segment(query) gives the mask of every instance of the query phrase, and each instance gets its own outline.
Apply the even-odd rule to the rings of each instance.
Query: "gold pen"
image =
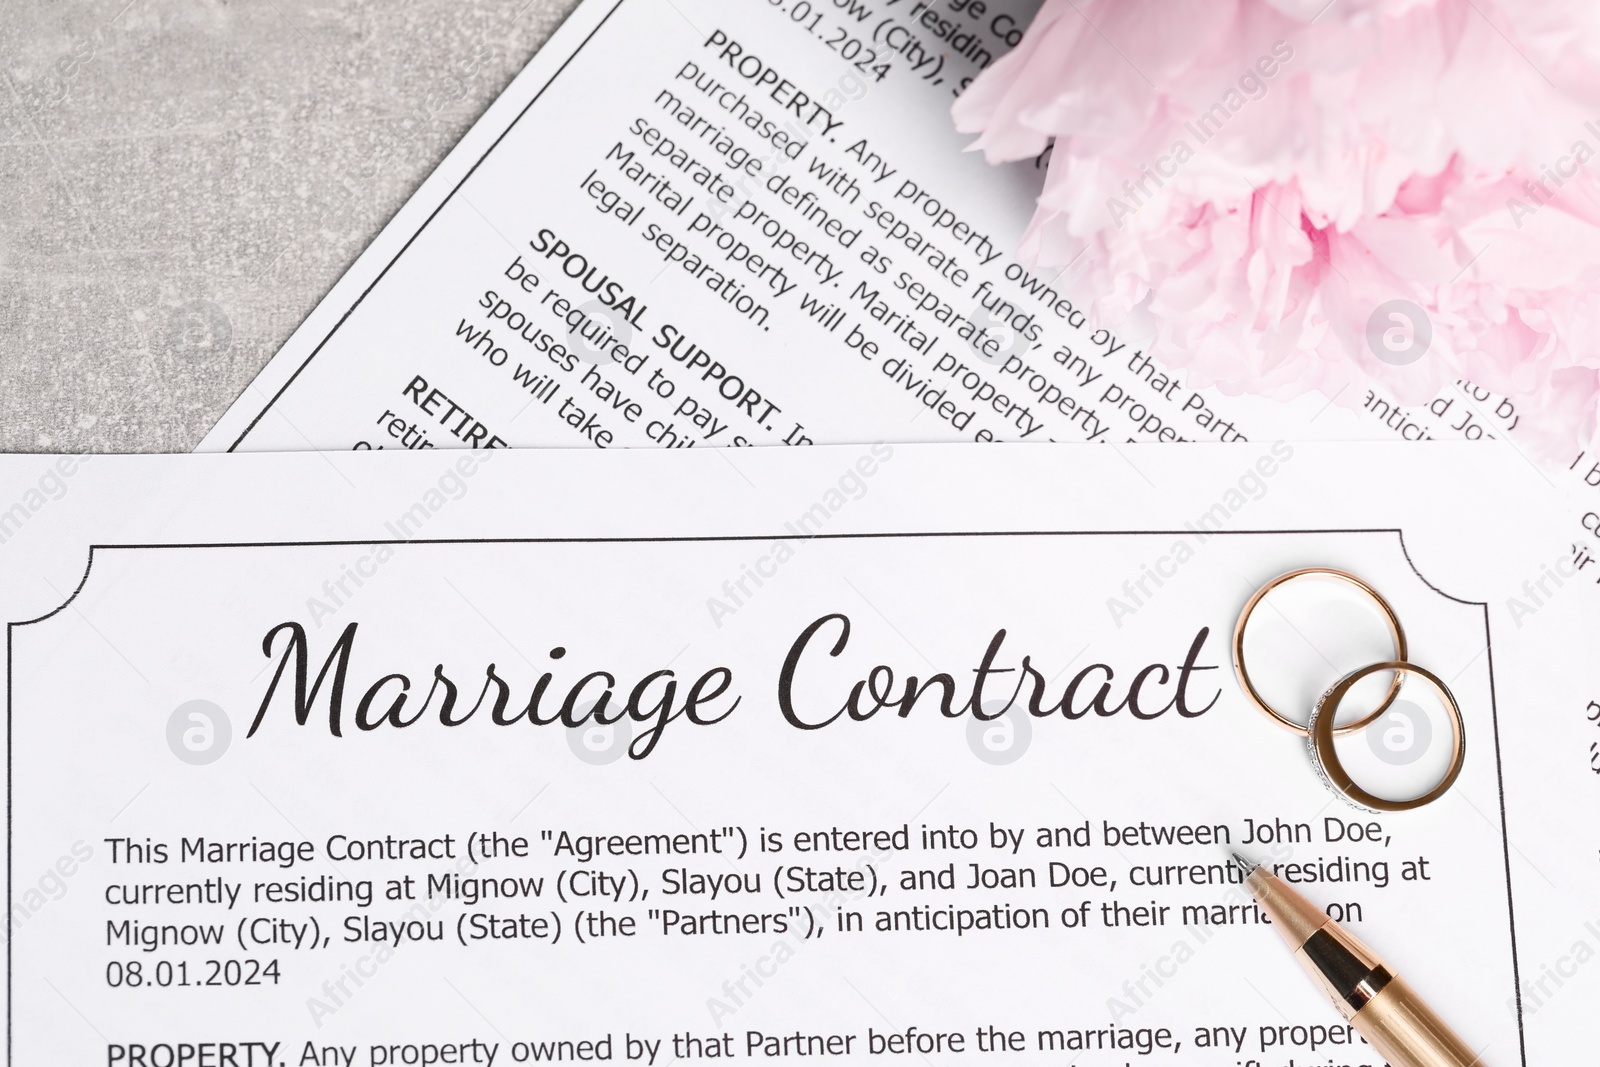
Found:
[[[1410,986],[1390,971],[1378,956],[1266,868],[1235,853],[1233,857],[1245,874],[1245,883],[1296,956],[1349,1023],[1394,1067],[1473,1067],[1483,1062],[1420,998]]]

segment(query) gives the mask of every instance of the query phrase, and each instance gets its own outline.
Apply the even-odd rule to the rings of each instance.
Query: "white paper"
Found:
[[[1230,846],[1287,869],[1349,875],[1300,887],[1345,917],[1484,1054],[1485,1063],[1579,1062],[1592,1042],[1592,1005],[1600,992],[1593,768],[1599,699],[1590,602],[1553,577],[1547,546],[1568,505],[1516,455],[1499,445],[1244,444],[1190,449],[991,449],[892,445],[605,455],[571,449],[413,455],[0,458],[0,615],[8,622],[8,1037],[11,1063],[525,1063],[537,1047],[621,1063],[796,1059],[803,1052],[840,1063],[1370,1063],[1234,885],[1134,886],[1165,869],[1215,877]],[[1226,641],[1244,598],[1271,575],[1300,565],[1342,566],[1370,580],[1396,606],[1415,660],[1450,681],[1468,724],[1466,770],[1446,798],[1417,813],[1370,816],[1325,791],[1300,742],[1247,706],[1232,678]],[[582,674],[605,669],[624,695],[639,678],[670,669],[680,710],[698,678],[704,724],[648,716],[623,728],[496,725],[488,704],[468,714],[494,665],[514,719],[548,669],[544,717]],[[784,716],[782,666],[794,654],[791,716],[816,726],[885,664],[898,684],[947,671],[957,695],[946,719],[936,689],[904,715],[800,729]],[[1371,619],[1292,621],[1317,647],[1294,681],[1318,693],[1352,657],[1384,654]],[[986,648],[999,639],[984,705],[1010,688],[1025,655],[1046,680],[1041,716],[962,712]],[[326,682],[298,726],[292,705],[294,627],[302,629],[311,679],[347,634],[350,648],[337,737]],[[1104,680],[1116,705],[1151,664],[1140,707],[1076,718],[1048,713],[1075,676],[1082,712]],[[800,851],[800,834],[845,847],[846,831],[890,832],[851,851]],[[446,727],[435,668],[459,687]],[[1183,825],[1194,843],[1145,843]]]
[[[386,228],[203,442],[202,451],[521,446],[710,446],[904,441],[1151,442],[1326,439],[1479,440],[1501,437],[1533,414],[1465,382],[1422,409],[1402,409],[1380,391],[1283,403],[1189,388],[1129,323],[1094,320],[1075,268],[1034,270],[1013,256],[1044,174],[1036,163],[989,168],[950,127],[949,104],[972,76],[1011,46],[1033,13],[1029,0],[952,4],[886,0],[746,0],[589,0],[574,14]],[[1600,584],[1600,463],[1583,453],[1549,479],[1584,491],[1587,499],[1551,545],[1567,553],[1565,576]]]

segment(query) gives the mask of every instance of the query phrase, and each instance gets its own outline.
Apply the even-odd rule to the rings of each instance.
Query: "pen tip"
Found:
[[[1258,868],[1260,864],[1249,859],[1237,852],[1230,853],[1235,863],[1243,873],[1247,877]]]

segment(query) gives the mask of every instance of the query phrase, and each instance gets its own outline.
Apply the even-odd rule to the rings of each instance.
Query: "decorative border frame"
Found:
[[[14,659],[14,637],[16,629],[46,621],[69,607],[85,588],[92,573],[96,552],[260,548],[293,548],[487,544],[653,544],[695,542],[769,542],[776,539],[807,541],[931,538],[1191,536],[1194,530],[1010,530],[1002,531],[927,531],[874,533],[706,535],[639,537],[564,537],[337,540],[190,543],[91,544],[83,577],[64,602],[42,616],[6,624],[6,1047],[7,1063],[12,1062],[14,977],[13,964],[13,820],[14,752],[12,735]],[[1448,600],[1482,610],[1495,774],[1499,803],[1501,848],[1504,871],[1520,1067],[1527,1067],[1526,1038],[1522,1000],[1514,899],[1509,856],[1509,841],[1492,638],[1488,602],[1464,599],[1445,592],[1421,574],[1405,545],[1404,532],[1397,528],[1351,528],[1347,529],[1219,530],[1207,536],[1278,536],[1342,534],[1394,534],[1408,566],[1429,590]]]

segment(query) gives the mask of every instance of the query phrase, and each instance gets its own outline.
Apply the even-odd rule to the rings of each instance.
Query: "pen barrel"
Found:
[[[1480,1057],[1455,1034],[1400,977],[1394,977],[1351,1018],[1350,1022],[1377,1051],[1394,1067],[1473,1067],[1482,1063]]]

